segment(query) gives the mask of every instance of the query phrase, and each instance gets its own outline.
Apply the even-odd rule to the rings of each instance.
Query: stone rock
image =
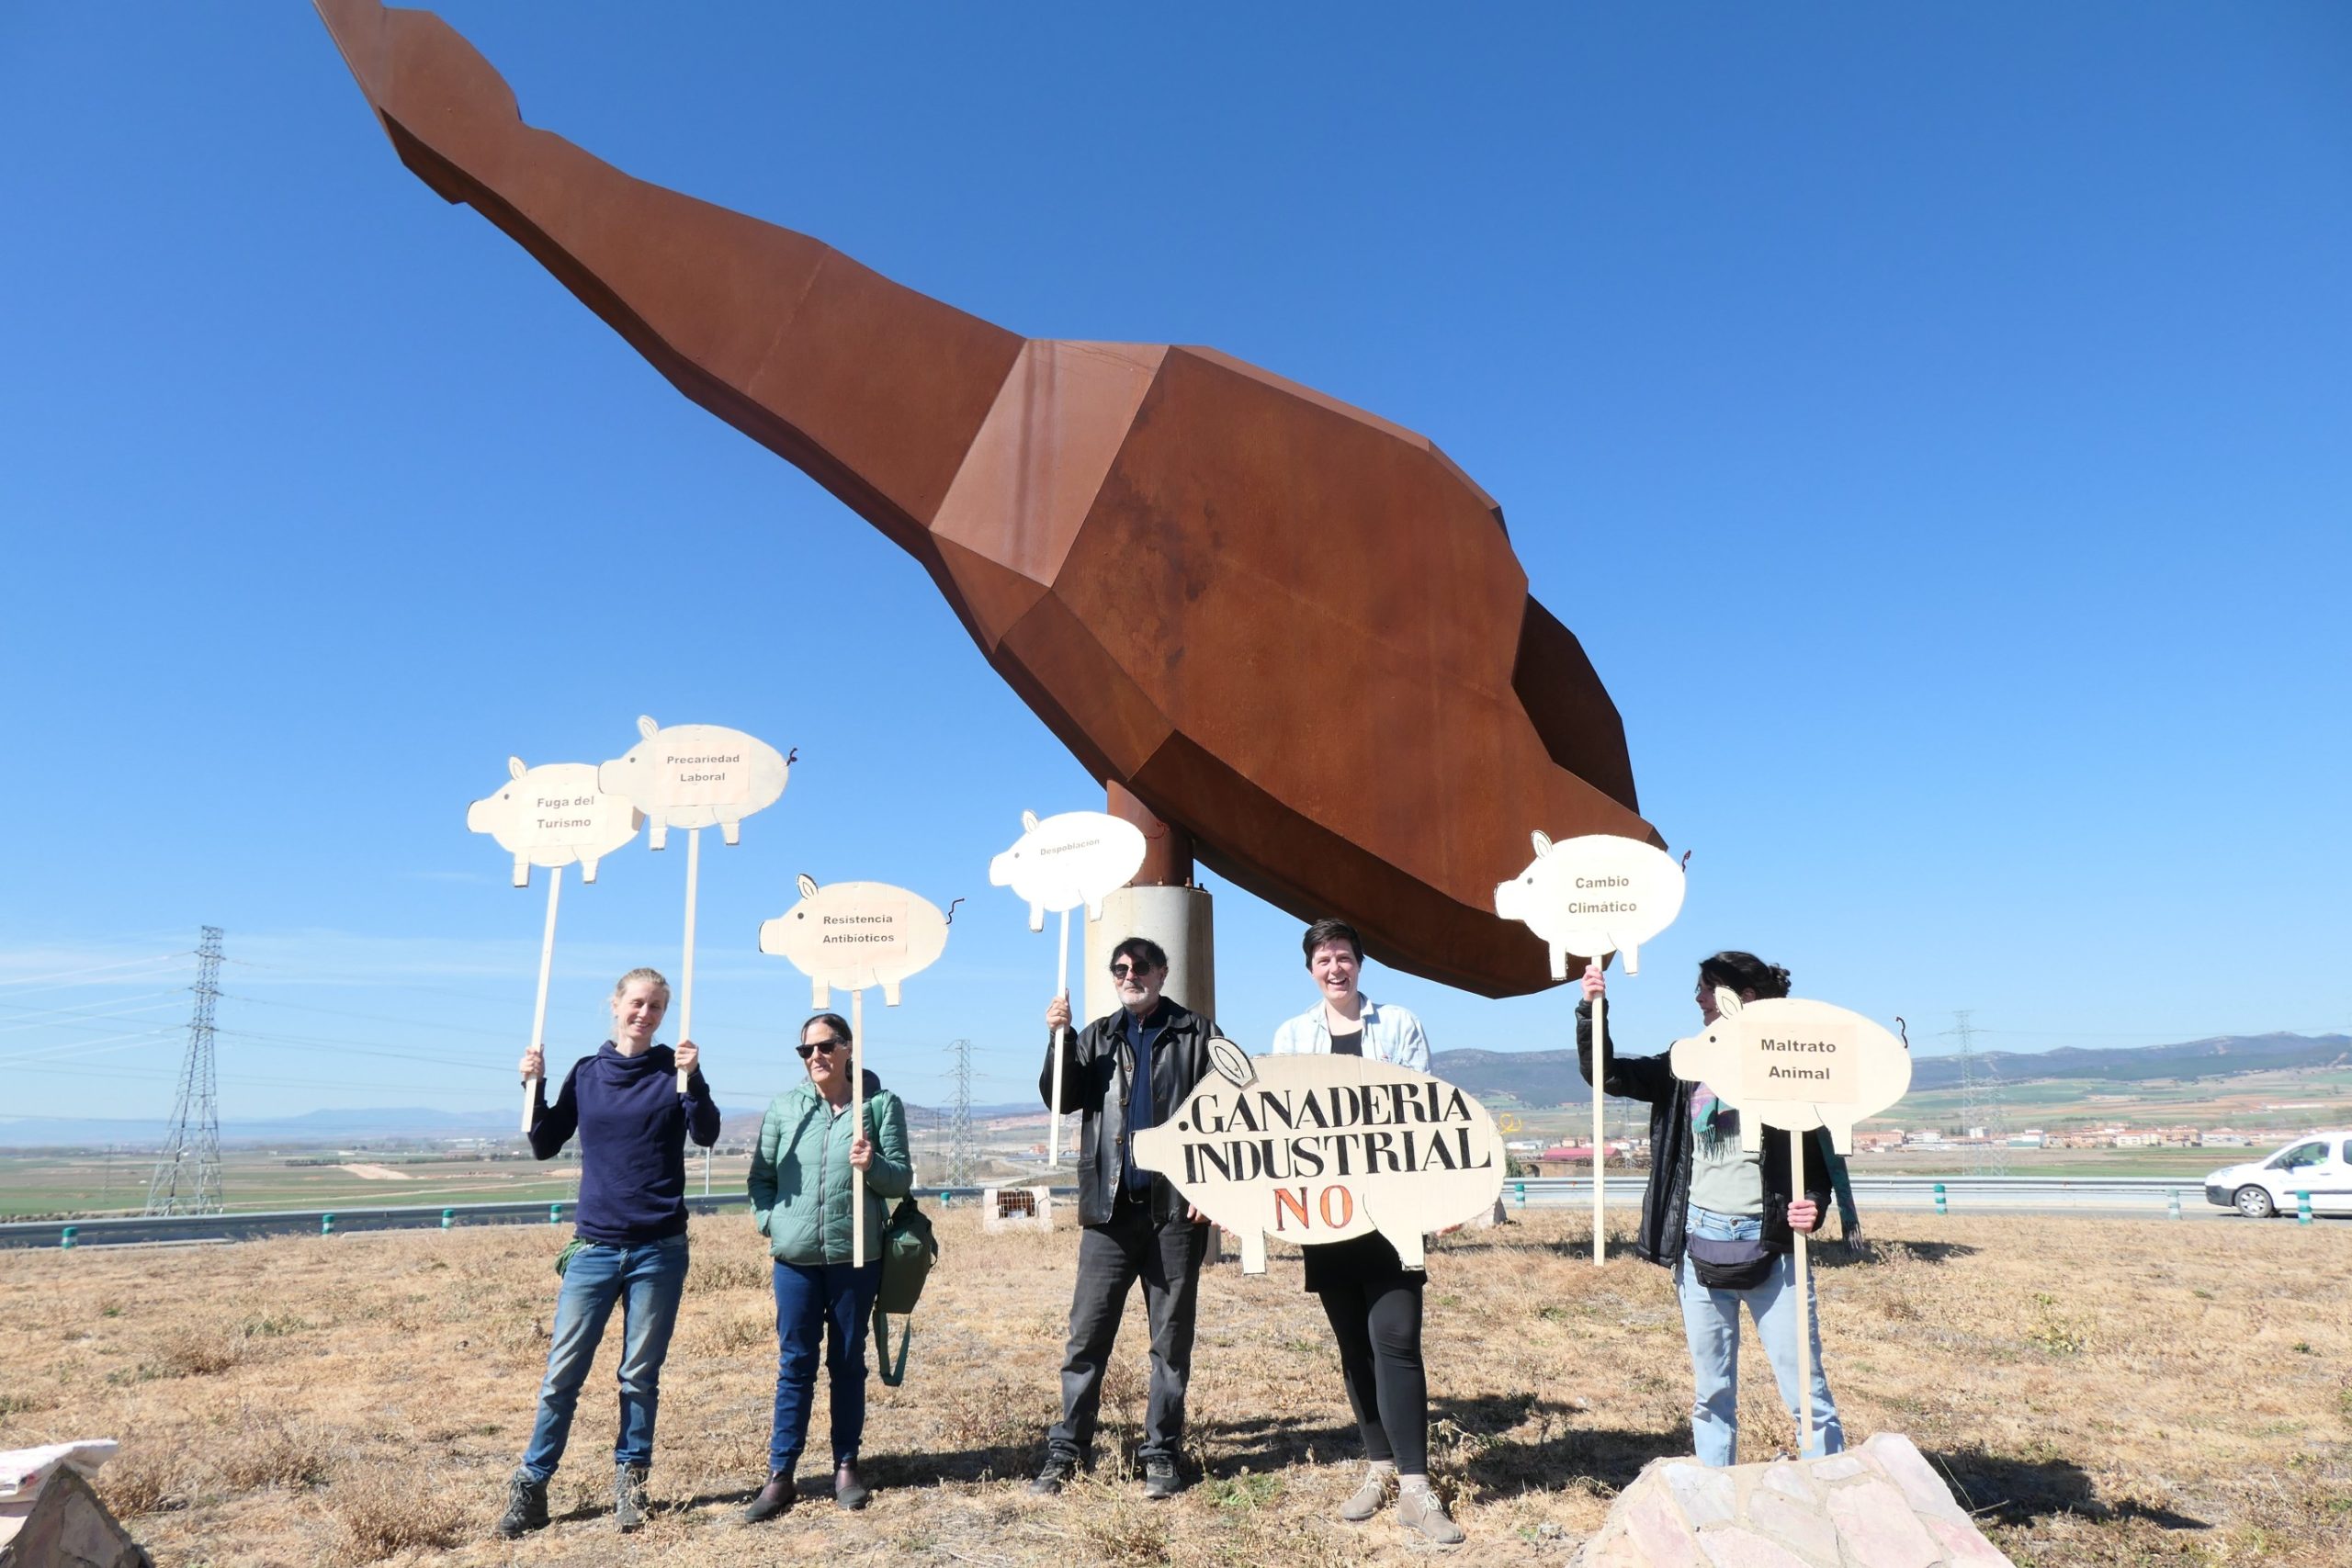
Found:
[[[1812,1558],[1826,1562],[1837,1562],[1838,1529],[1810,1495],[1801,1502],[1792,1499],[1781,1489],[1772,1485],[1769,1473],[1767,1483],[1751,1491],[1746,1517],[1751,1525]]]
[[[152,1560],[120,1526],[82,1476],[64,1467],[49,1474],[32,1497],[15,1499],[0,1510],[0,1568],[153,1568]]]
[[[1870,1480],[1831,1489],[1826,1506],[1845,1548],[1854,1561],[1878,1568],[1937,1568],[1944,1561],[1941,1548],[1911,1508],[1902,1491],[1888,1481],[1872,1475]]]
[[[1947,1486],[1907,1437],[1892,1433],[1876,1435],[1862,1445],[1860,1451],[1869,1456],[1881,1471],[1902,1489],[1912,1508],[1923,1517],[1944,1519],[1962,1525],[1972,1525],[1968,1515],[1955,1503]]]
[[[1747,1529],[1733,1527],[1710,1531],[1699,1539],[1712,1568],[1812,1568],[1805,1561]]]
[[[1574,1568],[2015,1568],[2012,1563],[1981,1534],[1914,1445],[1892,1433],[1846,1453],[1811,1461],[1782,1461],[1711,1471],[1686,1458],[1651,1461],[1620,1496],[1602,1527],[1570,1560]]]
[[[1710,1470],[1694,1462],[1678,1462],[1668,1465],[1662,1473],[1686,1520],[1694,1527],[1730,1522],[1736,1517],[1736,1491],[1731,1477],[1724,1472]]]

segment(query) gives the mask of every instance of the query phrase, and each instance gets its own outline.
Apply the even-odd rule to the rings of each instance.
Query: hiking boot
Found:
[[[1396,1517],[1400,1528],[1434,1544],[1448,1546],[1460,1544],[1464,1539],[1463,1530],[1448,1515],[1442,1500],[1425,1485],[1400,1491]]]
[[[1393,1467],[1369,1468],[1363,1483],[1339,1507],[1338,1517],[1350,1523],[1364,1523],[1377,1515],[1387,1502],[1396,1483],[1396,1472]]]
[[[788,1510],[796,1500],[796,1487],[793,1474],[788,1472],[771,1472],[766,1483],[744,1510],[741,1517],[745,1524],[763,1522]]]
[[[864,1508],[870,1493],[857,1472],[854,1459],[841,1461],[837,1468],[834,1483],[834,1500],[838,1507],[853,1511]]]
[[[1147,1500],[1159,1501],[1173,1497],[1182,1488],[1182,1481],[1176,1465],[1171,1459],[1153,1457],[1145,1460],[1145,1477],[1143,1495]]]
[[[1039,1472],[1027,1489],[1032,1495],[1047,1496],[1058,1495],[1079,1468],[1077,1458],[1057,1453],[1049,1453]]]
[[[647,1483],[648,1468],[640,1465],[620,1464],[616,1467],[614,1516],[616,1528],[623,1532],[634,1531],[644,1524],[648,1506]]]
[[[510,1477],[505,1511],[495,1526],[497,1535],[511,1540],[528,1532],[545,1529],[549,1523],[547,1481],[532,1477],[528,1472],[518,1468]]]

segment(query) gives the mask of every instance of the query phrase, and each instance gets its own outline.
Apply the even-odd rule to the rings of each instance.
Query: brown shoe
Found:
[[[1449,1517],[1442,1502],[1434,1492],[1425,1486],[1400,1491],[1396,1517],[1400,1528],[1434,1544],[1444,1546],[1459,1545],[1464,1539],[1464,1531]]]
[[[838,1465],[834,1484],[834,1500],[838,1507],[848,1510],[856,1510],[864,1507],[869,1496],[869,1491],[858,1475],[854,1461],[846,1461]]]
[[[797,1498],[794,1476],[788,1472],[773,1472],[763,1486],[743,1511],[741,1517],[744,1523],[763,1522],[788,1510]]]

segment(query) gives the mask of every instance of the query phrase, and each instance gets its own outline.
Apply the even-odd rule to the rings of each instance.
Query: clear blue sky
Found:
[[[1535,592],[1578,633],[1624,714],[1646,815],[1695,860],[1686,913],[1614,996],[1629,1047],[1682,1031],[1693,958],[1735,944],[1789,964],[1803,992],[1911,1022],[1923,1048],[1965,1007],[2006,1050],[2352,1026],[2346,584],[2352,553],[2352,12],[2340,6],[1729,6],[1323,8],[515,6],[468,2],[444,11],[515,85],[526,116],[631,172],[819,236],[901,280],[1025,333],[1213,344],[1429,434],[1502,502]],[[461,820],[506,759],[596,761],[627,749],[636,716],[738,725],[803,754],[785,801],[705,857],[697,1026],[724,1100],[753,1104],[787,1079],[803,983],[752,943],[802,871],[966,897],[946,958],[868,1021],[872,1066],[919,1100],[942,1101],[947,1041],[977,1043],[985,1101],[1031,1095],[1053,953],[984,873],[1021,812],[1096,806],[1096,787],[989,671],[921,571],[809,480],[684,400],[506,239],[402,170],[306,7],[0,7],[0,501],[12,592],[0,631],[14,733],[0,886],[0,1115],[164,1115],[190,965],[198,924],[229,929],[220,1078],[230,1117],[365,1103],[503,1106],[526,1030],[542,903]],[[594,1044],[612,974],[678,959],[684,854],[638,847],[567,893],[549,1035],[558,1060]],[[1289,918],[1217,884],[1222,1023],[1252,1046],[1309,999]],[[1440,1045],[1559,1045],[1565,997],[1496,1003],[1374,970],[1369,988],[1423,1011]]]

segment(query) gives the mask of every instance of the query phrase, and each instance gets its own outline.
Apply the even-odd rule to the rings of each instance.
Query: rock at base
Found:
[[[118,1523],[86,1482],[71,1469],[62,1467],[48,1476],[29,1502],[20,1498],[0,1508],[0,1568],[153,1568],[151,1558]]]
[[[1707,1472],[1687,1458],[1654,1460],[1618,1498],[1602,1528],[1571,1560],[1571,1568],[2015,1568],[1985,1538],[1914,1445],[1899,1434],[1883,1434],[1846,1453],[1813,1461],[1781,1461]]]

